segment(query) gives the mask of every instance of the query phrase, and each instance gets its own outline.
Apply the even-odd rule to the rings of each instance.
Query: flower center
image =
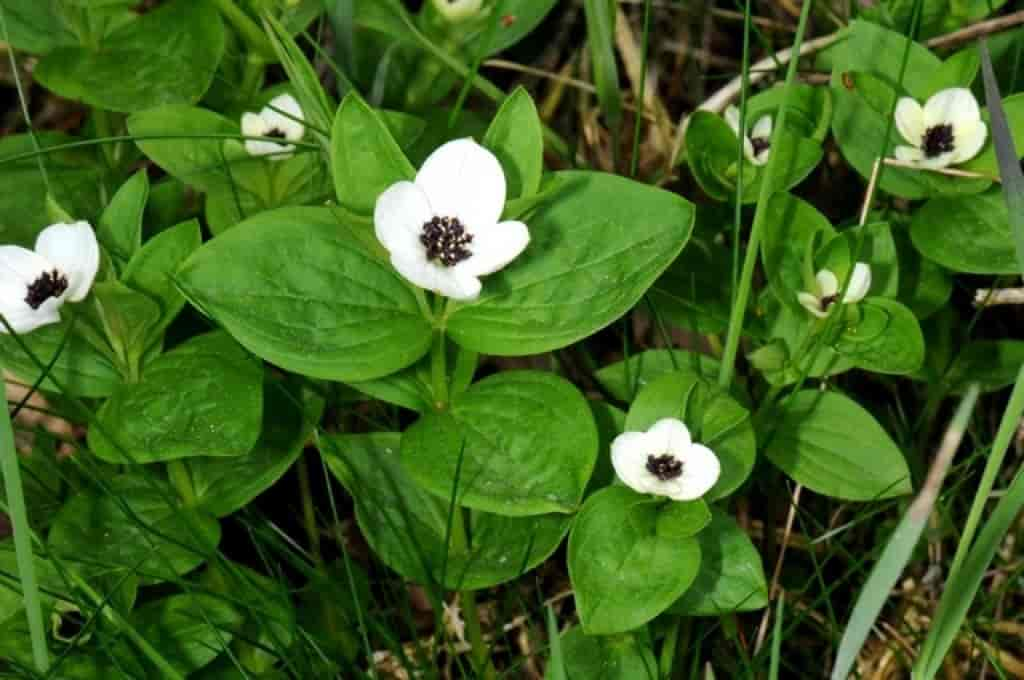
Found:
[[[464,225],[456,217],[435,217],[423,225],[420,241],[426,249],[427,260],[436,260],[445,266],[450,267],[470,257],[472,253],[466,246],[473,242],[473,235],[466,232]]]
[[[52,297],[58,297],[66,291],[69,285],[66,277],[55,268],[50,272],[44,272],[32,283],[28,286],[25,301],[33,310],[38,309],[44,302]]]
[[[838,299],[838,294],[831,295],[825,296],[820,299],[819,303],[821,311],[827,311],[831,305],[835,303]]]
[[[68,611],[59,615],[59,619],[54,628],[54,637],[59,640],[65,642],[70,642],[83,631],[86,621],[81,613],[77,611]]]
[[[276,127],[272,128],[263,135],[265,137],[286,140],[287,136],[285,132],[279,128]]]
[[[951,124],[941,124],[930,127],[926,130],[922,138],[921,147],[926,157],[931,158],[954,150],[954,139],[953,128]]]
[[[659,456],[649,455],[647,459],[646,468],[650,473],[662,481],[666,481],[680,477],[683,470],[683,463],[670,454],[665,453]]]
[[[770,139],[766,137],[752,137],[750,140],[752,147],[755,156],[760,155],[760,153],[770,148]]]

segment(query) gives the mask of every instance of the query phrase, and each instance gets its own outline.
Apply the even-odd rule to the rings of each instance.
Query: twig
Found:
[[[865,196],[860,213],[859,224],[864,225],[866,221],[873,199],[881,166],[881,158],[876,158],[865,194]]]
[[[931,48],[943,48],[969,41],[975,38],[999,32],[1024,23],[1024,9],[1016,12],[977,23],[941,36],[929,39],[925,44]]]
[[[974,306],[979,307],[988,307],[1000,305],[1017,305],[1024,304],[1024,286],[1015,288],[977,289],[974,301]]]
[[[782,567],[800,498],[803,486],[798,483],[794,490],[786,521],[782,544],[773,572],[772,581],[769,591],[769,603],[773,600],[779,590],[779,585]],[[764,642],[766,635],[770,618],[771,607],[766,607],[758,631],[754,649],[755,655],[759,652]]]
[[[914,163],[893,158],[885,158],[885,164],[887,166],[913,170],[931,172],[949,176],[976,179],[983,179],[999,183],[1001,178],[981,173],[959,170],[952,168],[933,168],[920,166]]]

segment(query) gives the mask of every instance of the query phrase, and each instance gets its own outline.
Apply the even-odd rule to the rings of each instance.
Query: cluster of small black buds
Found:
[[[955,149],[953,126],[950,124],[941,124],[930,127],[926,130],[922,138],[922,149],[926,157],[932,158],[951,151]]]
[[[648,455],[646,469],[653,475],[662,481],[666,481],[677,478],[682,475],[683,467],[683,463],[670,454],[663,454],[659,456]]]
[[[25,301],[33,310],[38,309],[44,302],[52,297],[58,297],[66,291],[69,284],[67,278],[56,269],[51,272],[44,272],[32,283],[28,286]]]
[[[458,218],[450,217],[435,217],[431,221],[424,223],[420,241],[426,249],[427,260],[435,260],[450,267],[470,257],[472,253],[467,247],[473,240],[472,234],[468,234]]]

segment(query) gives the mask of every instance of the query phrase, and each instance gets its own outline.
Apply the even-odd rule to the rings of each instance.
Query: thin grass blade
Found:
[[[614,29],[616,3],[612,0],[583,0],[587,27],[587,36],[598,99],[609,127],[616,129],[621,121],[622,111],[622,95],[619,86],[619,78],[615,52]]]
[[[979,394],[978,385],[972,385],[961,401],[951,423],[945,433],[938,453],[923,487],[891,536],[859,596],[841,640],[831,675],[831,680],[845,680],[849,675],[858,655],[890,594],[907,564],[923,532],[953,458],[961,442]]]
[[[1009,221],[1014,238],[1019,270],[1024,274],[1024,177],[1003,106],[998,84],[996,80],[986,42],[983,38],[979,43],[979,47],[982,63],[982,71],[986,100],[990,116],[991,132],[1000,172],[1004,196],[1009,212]]]
[[[9,413],[6,407],[6,383],[0,386],[0,392],[4,397],[4,414],[0,419],[0,466],[3,474],[10,518],[13,529],[16,558],[30,634],[34,664],[38,672],[46,673],[50,665],[34,560],[31,542],[31,533],[21,479],[19,458],[15,446],[14,435]]]

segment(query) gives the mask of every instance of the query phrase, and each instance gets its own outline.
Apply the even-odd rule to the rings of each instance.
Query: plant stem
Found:
[[[466,635],[471,646],[472,650],[473,667],[478,677],[488,680],[495,677],[493,667],[490,663],[488,647],[484,639],[474,592],[470,590],[460,590],[457,595],[465,627]],[[450,533],[451,549],[468,552],[470,543],[469,531],[467,527],[469,520],[469,512],[459,507],[454,507],[450,510],[453,514]]]
[[[167,462],[167,471],[169,479],[186,507],[194,505],[197,499],[189,470],[183,460],[175,460]]]
[[[436,410],[442,410],[446,408],[448,403],[448,379],[446,363],[446,342],[443,328],[435,331],[435,338],[431,356],[432,378],[432,385]]]
[[[297,468],[300,490],[304,525],[313,559],[317,566],[323,566],[320,537],[316,521],[316,515],[311,490],[310,476],[305,454],[299,457]]]
[[[272,61],[276,61],[276,55],[269,41],[260,26],[243,10],[237,6],[233,0],[215,0],[215,4],[224,18],[233,25],[245,42],[257,53],[266,59]]]
[[[759,253],[759,243],[765,219],[767,204],[773,193],[774,178],[780,154],[771,154],[763,177],[749,241],[746,252],[739,287],[734,298],[719,379],[719,386],[727,387],[731,384],[735,368],[735,361],[739,346],[746,309],[751,290],[753,275]],[[799,22],[792,49],[793,55],[799,55],[802,41],[813,0],[806,0],[802,8]],[[772,142],[778,149],[781,145],[781,135],[784,131],[788,110],[789,98],[787,95],[780,106]],[[794,58],[789,62],[785,84],[788,93],[794,82],[799,58]]]
[[[9,413],[5,407],[3,416],[0,420],[0,464],[4,478],[10,518],[12,524],[17,564],[30,635],[33,658],[36,670],[43,675],[49,670],[49,658],[35,569],[35,562],[31,542],[30,528],[21,478],[19,457],[16,449],[13,430]],[[0,388],[6,405],[6,382]]]

